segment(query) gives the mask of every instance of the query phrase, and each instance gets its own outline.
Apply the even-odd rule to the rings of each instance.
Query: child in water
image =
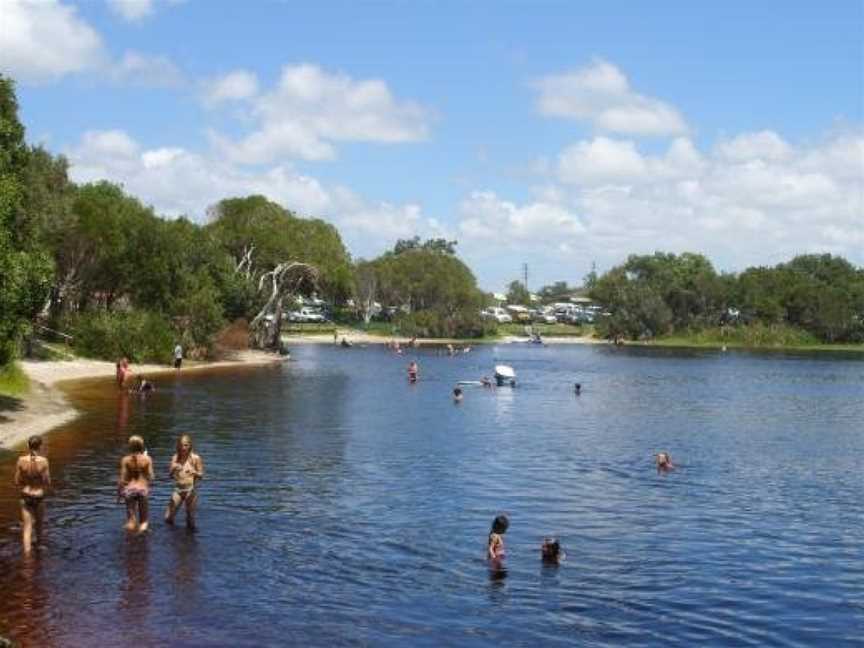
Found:
[[[488,538],[487,549],[487,559],[494,561],[503,559],[505,554],[503,536],[506,532],[509,526],[509,520],[506,515],[501,514],[494,518]]]
[[[418,365],[416,361],[412,361],[408,366],[407,372],[408,376],[408,380],[410,383],[414,383],[417,381],[419,369]]]
[[[671,455],[667,452],[660,452],[655,455],[655,460],[657,468],[658,473],[663,472],[667,472],[672,470],[676,467],[672,464]]]
[[[541,558],[544,563],[557,565],[563,560],[565,555],[561,550],[559,539],[546,537],[541,546]]]

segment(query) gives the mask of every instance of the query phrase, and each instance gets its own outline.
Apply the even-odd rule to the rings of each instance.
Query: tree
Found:
[[[522,282],[515,280],[508,285],[507,298],[507,302],[511,304],[522,305],[526,306],[530,305],[530,293]]]
[[[378,270],[373,262],[359,260],[355,266],[354,274],[356,285],[356,294],[357,304],[364,321],[368,325],[375,312],[375,307],[378,290]]]

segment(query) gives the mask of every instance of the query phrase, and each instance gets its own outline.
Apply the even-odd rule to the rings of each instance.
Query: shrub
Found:
[[[76,351],[82,355],[110,360],[125,356],[135,363],[149,361],[170,364],[176,337],[168,320],[159,314],[142,311],[114,312],[104,311],[95,311],[78,315],[66,326],[74,335],[73,345]]]
[[[449,317],[435,310],[423,310],[405,314],[401,314],[397,316],[396,322],[402,335],[432,338],[479,338],[497,333],[497,328],[494,322],[484,321],[477,313],[467,310],[458,311],[455,315]]]

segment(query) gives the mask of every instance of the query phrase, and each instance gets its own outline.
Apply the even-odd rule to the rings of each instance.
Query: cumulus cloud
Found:
[[[355,80],[343,74],[330,73],[314,65],[303,64],[284,67],[278,83],[273,90],[257,97],[252,104],[252,114],[257,123],[255,130],[238,141],[231,140],[217,133],[213,133],[213,141],[223,152],[239,163],[269,163],[284,156],[313,160],[332,159],[336,154],[334,142],[411,142],[425,139],[428,135],[430,115],[427,110],[415,102],[397,100],[385,82],[380,80]]]
[[[259,194],[303,215],[321,217],[336,224],[354,254],[376,255],[399,239],[417,235],[428,237],[449,235],[436,220],[425,216],[419,204],[399,204],[366,199],[346,186],[324,184],[312,177],[298,172],[289,165],[278,165],[253,171],[240,168],[220,157],[205,156],[173,145],[145,150],[125,132],[118,130],[86,132],[78,144],[68,152],[72,178],[78,182],[106,180],[122,184],[128,192],[154,207],[158,213],[170,216],[186,215],[195,221],[203,219],[207,207],[226,197]]]
[[[843,133],[816,144],[795,147],[773,133],[745,133],[722,142],[704,155],[686,138],[675,139],[664,153],[645,155],[633,141],[599,137],[579,142],[563,150],[546,184],[535,190],[535,198],[520,204],[508,202],[489,192],[472,192],[461,205],[459,231],[475,263],[481,264],[502,245],[510,245],[538,263],[555,253],[562,262],[580,263],[584,274],[591,258],[607,266],[619,263],[630,253],[650,253],[657,250],[702,252],[723,268],[740,269],[752,264],[776,263],[803,252],[825,251],[840,254],[860,265],[864,262],[864,132]]]
[[[108,74],[115,82],[146,87],[180,87],[184,81],[184,75],[176,65],[167,57],[159,56],[151,56],[128,50],[119,61],[108,66]]]
[[[153,0],[106,0],[108,6],[111,11],[122,19],[129,22],[137,22],[142,20],[153,14],[157,3]],[[164,4],[180,4],[186,0],[164,0]]]
[[[41,82],[52,80],[67,74],[91,70],[101,66],[107,58],[100,35],[78,15],[75,7],[64,5],[56,0],[3,0],[0,34],[0,70],[16,79],[24,81]]]
[[[658,99],[644,96],[633,91],[626,76],[614,65],[602,60],[595,60],[591,64],[567,73],[545,76],[534,81],[532,85],[538,91],[537,108],[542,115],[566,118],[590,122],[598,129],[609,132],[639,135],[673,135],[686,133],[688,129],[684,119],[674,107]]]
[[[205,81],[202,85],[205,104],[213,105],[228,101],[235,101],[248,99],[256,95],[258,91],[258,79],[254,73],[244,70],[236,70],[225,75]]]

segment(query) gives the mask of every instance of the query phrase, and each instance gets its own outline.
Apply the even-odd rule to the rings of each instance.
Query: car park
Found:
[[[511,323],[513,320],[504,308],[498,307],[489,307],[481,312],[481,318],[486,319],[494,320],[498,323]]]

